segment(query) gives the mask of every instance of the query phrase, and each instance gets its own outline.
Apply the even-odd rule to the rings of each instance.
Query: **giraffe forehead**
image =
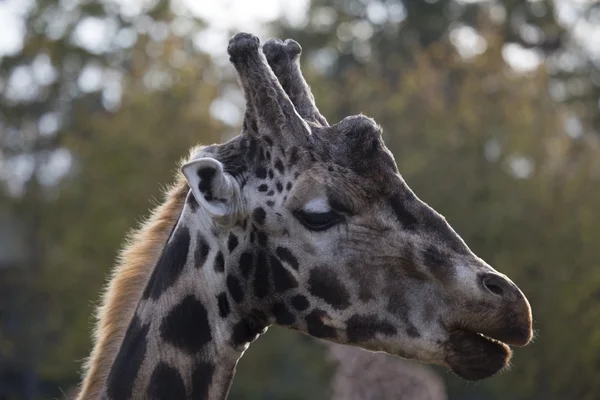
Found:
[[[360,115],[347,118],[339,124],[329,127],[315,126],[311,127],[312,134],[309,141],[302,145],[296,143],[288,145],[279,142],[268,135],[264,135],[259,138],[241,138],[241,146],[244,152],[256,157],[259,162],[268,161],[279,173],[284,173],[287,167],[298,167],[306,169],[317,163],[326,163],[346,168],[366,176],[374,176],[381,175],[385,170],[389,174],[397,173],[397,167],[392,154],[387,148],[381,136],[381,128],[370,118]]]
[[[256,137],[248,135],[241,135],[229,143],[219,146],[218,157],[227,172],[240,176],[245,172],[249,173],[248,178],[259,180],[258,191],[268,196],[274,196],[290,189],[300,176],[310,175],[317,180],[318,185],[339,186],[338,193],[348,192],[347,196],[362,197],[365,192],[378,196],[381,191],[388,192],[390,187],[402,184],[393,156],[384,144],[379,130],[372,128],[373,123],[366,124],[351,124],[350,128],[344,129],[337,127],[314,127],[310,142],[301,145],[297,143],[285,145],[267,135]]]

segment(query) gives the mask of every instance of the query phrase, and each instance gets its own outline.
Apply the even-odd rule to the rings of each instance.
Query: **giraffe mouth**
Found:
[[[446,355],[445,360],[455,374],[464,379],[474,381],[490,377],[508,366],[512,353],[510,347],[503,342],[480,333],[461,329],[450,331],[449,337],[445,344]]]

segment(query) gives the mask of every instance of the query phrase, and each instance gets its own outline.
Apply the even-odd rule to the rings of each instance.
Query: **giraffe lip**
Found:
[[[525,326],[506,326],[500,329],[470,329],[466,327],[457,327],[456,330],[473,333],[493,342],[500,344],[509,345],[519,347],[527,345],[532,340],[532,330],[530,325]]]
[[[492,343],[503,346],[506,346],[510,344],[499,339],[494,336],[485,334],[477,331],[472,331],[465,329],[463,329],[459,331],[461,331],[472,334],[474,334]]]
[[[457,329],[450,332],[448,339],[444,345],[446,353],[445,360],[455,374],[465,379],[474,381],[484,379],[495,374],[508,366],[512,353],[510,347],[505,343],[480,333],[461,329]]]

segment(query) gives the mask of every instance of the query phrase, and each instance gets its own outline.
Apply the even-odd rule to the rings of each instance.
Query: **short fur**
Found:
[[[120,253],[102,297],[102,303],[96,314],[96,325],[94,331],[94,346],[92,352],[83,367],[84,380],[77,399],[97,398],[107,378],[111,366],[114,361],[139,300],[165,243],[182,210],[189,188],[183,175],[178,167],[174,183],[164,191],[165,201],[154,209],[148,218],[129,234],[124,247]],[[200,146],[191,148],[189,157],[182,159],[181,166],[200,150]]]

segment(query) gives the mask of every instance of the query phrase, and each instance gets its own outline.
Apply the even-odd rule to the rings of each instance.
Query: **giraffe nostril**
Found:
[[[502,297],[505,295],[505,287],[507,283],[503,278],[495,274],[486,274],[482,279],[482,283],[485,289],[486,289],[493,294]]]
[[[500,296],[504,293],[503,292],[502,288],[497,285],[492,283],[488,283],[486,286],[488,290],[489,290],[493,293]]]

